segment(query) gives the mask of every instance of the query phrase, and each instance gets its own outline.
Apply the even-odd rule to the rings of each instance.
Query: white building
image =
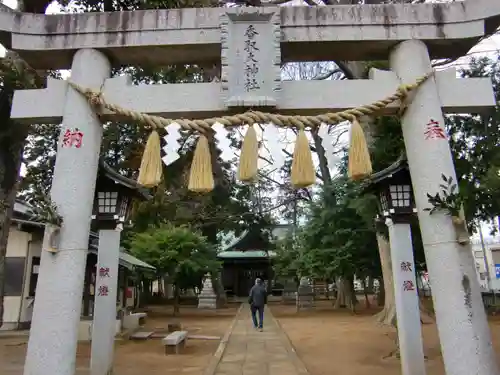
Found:
[[[15,201],[14,212],[7,245],[5,261],[5,285],[3,323],[0,330],[6,330],[29,329],[31,322],[36,288],[44,233],[44,224],[36,222],[30,220],[31,207],[23,201]],[[87,257],[86,279],[84,285],[81,321],[81,328],[82,334],[78,337],[86,338],[88,334],[93,312],[93,307],[95,283],[95,277],[97,258],[97,233],[91,233],[89,240],[89,251]],[[136,291],[129,277],[134,270],[154,269],[155,268],[125,252],[121,252],[119,262],[119,278],[120,282],[117,305],[123,308],[134,306]]]
[[[4,309],[2,330],[6,330],[22,328],[29,326],[31,319],[35,288],[38,274],[39,261],[41,254],[43,235],[43,224],[31,222],[27,219],[29,207],[21,202],[16,202],[14,209],[14,219],[10,229],[6,252],[5,267]]]
[[[483,290],[500,290],[500,238],[485,238],[483,242],[479,239],[472,239],[472,249],[479,281]]]

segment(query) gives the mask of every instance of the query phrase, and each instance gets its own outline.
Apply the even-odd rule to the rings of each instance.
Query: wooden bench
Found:
[[[187,338],[188,331],[176,331],[171,333],[162,339],[162,343],[165,347],[165,354],[179,354],[180,350],[184,348]]]
[[[147,314],[145,313],[134,313],[130,314],[123,317],[123,321],[122,324],[124,329],[127,330],[133,330],[137,329],[141,326],[144,325]]]

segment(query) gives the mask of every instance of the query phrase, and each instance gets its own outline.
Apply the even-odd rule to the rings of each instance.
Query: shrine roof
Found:
[[[220,17],[223,12],[279,12],[281,16],[281,54],[283,62],[295,61],[368,60],[386,59],[390,48],[402,41],[410,39],[420,39],[427,44],[432,58],[458,57],[464,54],[484,36],[495,31],[500,24],[500,1],[484,0],[469,0],[462,2],[427,4],[397,4],[340,6],[240,8],[233,10],[226,8],[175,9],[45,15],[15,12],[0,6],[0,43],[15,51],[33,67],[39,69],[69,69],[75,51],[84,48],[98,48],[108,54],[115,66],[126,65],[161,65],[181,63],[195,63],[221,61],[221,40]]]
[[[33,207],[28,203],[27,202],[20,199],[16,199],[14,205],[14,212],[13,210],[14,215],[24,217],[28,217],[31,215],[31,211]]]
[[[14,204],[14,208],[11,219],[13,223],[23,227],[23,231],[31,232],[38,231],[43,232],[46,224],[36,221],[34,222],[32,212],[33,206],[27,202],[20,199],[16,199]]]
[[[285,224],[278,224],[271,228],[253,228],[243,231],[240,236],[232,236],[232,238],[225,246],[221,246],[220,253],[218,254],[237,252],[235,253],[246,252],[253,253],[256,251],[262,251],[265,253],[274,248],[274,240],[277,239],[283,238],[289,230],[290,226]]]
[[[247,251],[251,251],[255,249],[263,250],[267,250],[272,249],[273,245],[270,240],[268,235],[267,235],[260,229],[253,229],[243,232],[242,236],[241,236],[229,246],[224,249],[226,251],[239,251],[243,252]]]
[[[112,168],[101,158],[99,162],[99,169],[98,173],[102,173],[106,177],[110,179],[116,183],[131,190],[136,192],[142,199],[147,200],[153,199],[149,190],[136,182],[136,181],[128,178],[122,175],[118,172]]]
[[[386,168],[382,170],[372,174],[366,182],[369,186],[380,182],[386,179],[391,177],[400,171],[409,169],[406,156],[405,154],[402,154],[395,162]]]

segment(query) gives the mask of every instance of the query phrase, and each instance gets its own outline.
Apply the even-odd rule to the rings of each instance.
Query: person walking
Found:
[[[249,293],[249,302],[251,309],[252,318],[253,324],[255,329],[263,330],[264,307],[267,302],[267,291],[260,278],[256,278],[255,284],[251,289]],[[256,315],[258,312],[258,321]]]

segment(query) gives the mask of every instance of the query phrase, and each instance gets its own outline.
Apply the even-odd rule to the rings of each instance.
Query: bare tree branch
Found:
[[[343,73],[346,78],[349,79],[355,79],[354,74],[350,68],[348,66],[346,62],[342,61],[335,61],[335,63]]]
[[[317,77],[313,78],[313,80],[325,80],[329,78],[335,74],[339,73],[343,73],[344,72],[340,69],[334,69],[324,74]]]

